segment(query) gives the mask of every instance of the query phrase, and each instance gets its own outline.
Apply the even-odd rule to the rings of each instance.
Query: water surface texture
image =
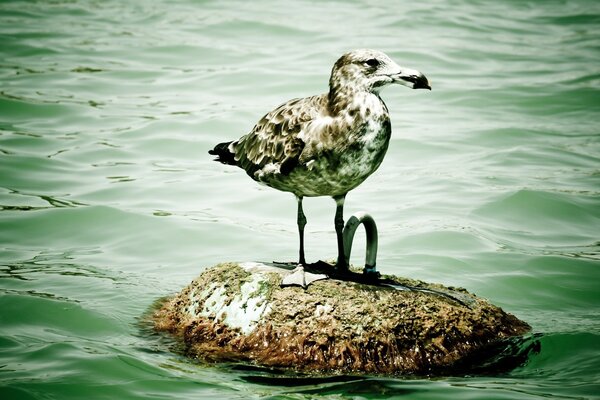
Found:
[[[1,1],[0,8],[0,398],[4,399],[156,398],[375,399],[476,399],[592,398],[600,393],[600,1],[485,1],[313,2],[114,1],[47,1]],[[509,371],[433,378],[344,377],[325,379],[268,379],[264,373],[233,366],[202,366],[178,355],[169,339],[154,335],[142,318],[156,299],[176,292],[207,267],[226,260],[293,260],[297,257],[296,204],[292,195],[257,185],[240,170],[212,162],[206,151],[215,144],[244,135],[264,113],[290,98],[325,92],[332,63],[346,50],[363,47],[382,49],[400,64],[423,71],[431,80],[433,91],[413,91],[397,85],[381,93],[390,110],[394,133],[382,168],[346,198],[346,216],[361,209],[372,213],[381,231],[378,267],[383,272],[464,287],[530,323],[540,345],[525,364]],[[330,198],[306,199],[308,261],[335,258],[334,203]],[[363,239],[357,237],[352,262],[361,264]]]

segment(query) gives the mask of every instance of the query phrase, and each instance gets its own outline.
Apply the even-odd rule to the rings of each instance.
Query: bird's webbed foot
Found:
[[[313,282],[324,279],[328,279],[328,276],[324,274],[316,274],[305,271],[303,264],[299,264],[291,273],[283,278],[280,286],[284,287],[289,286],[300,286],[305,289]]]

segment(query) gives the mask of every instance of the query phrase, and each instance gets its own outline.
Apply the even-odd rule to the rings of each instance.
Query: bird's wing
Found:
[[[267,114],[256,124],[252,131],[237,141],[232,143],[231,148],[235,156],[236,164],[242,168],[253,178],[257,179],[255,173],[263,168],[272,169],[283,174],[288,174],[299,162],[300,156],[307,141],[304,134],[311,123],[322,118],[326,108],[326,95],[319,95],[310,97],[290,100]]]

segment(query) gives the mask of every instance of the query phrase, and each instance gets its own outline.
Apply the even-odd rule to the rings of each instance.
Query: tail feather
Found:
[[[236,165],[235,156],[229,149],[229,145],[233,142],[233,141],[220,143],[215,146],[213,150],[208,151],[209,154],[217,156],[214,160],[220,162],[224,164],[232,165]]]

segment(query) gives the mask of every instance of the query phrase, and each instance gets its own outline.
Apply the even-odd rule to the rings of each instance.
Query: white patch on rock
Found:
[[[315,313],[314,313],[316,318],[318,318],[324,315],[331,313],[331,312],[333,309],[334,308],[330,305],[328,304],[322,305],[320,304],[316,306]]]
[[[240,293],[234,296],[228,304],[230,298],[226,293],[225,288],[216,283],[201,291],[197,296],[193,293],[190,293],[190,307],[188,312],[193,316],[213,317],[232,328],[239,328],[242,333],[247,335],[255,329],[258,323],[264,315],[270,312],[270,306],[260,289],[262,283],[267,283],[268,277],[262,274],[253,274],[250,281],[243,283],[240,289]],[[196,306],[199,300],[204,300],[204,305],[202,310],[198,310]]]
[[[273,272],[274,273],[285,274],[290,272],[285,270],[286,269],[279,268],[273,265],[268,265],[263,263],[257,262],[243,262],[238,265],[246,271],[253,274],[257,274]]]

